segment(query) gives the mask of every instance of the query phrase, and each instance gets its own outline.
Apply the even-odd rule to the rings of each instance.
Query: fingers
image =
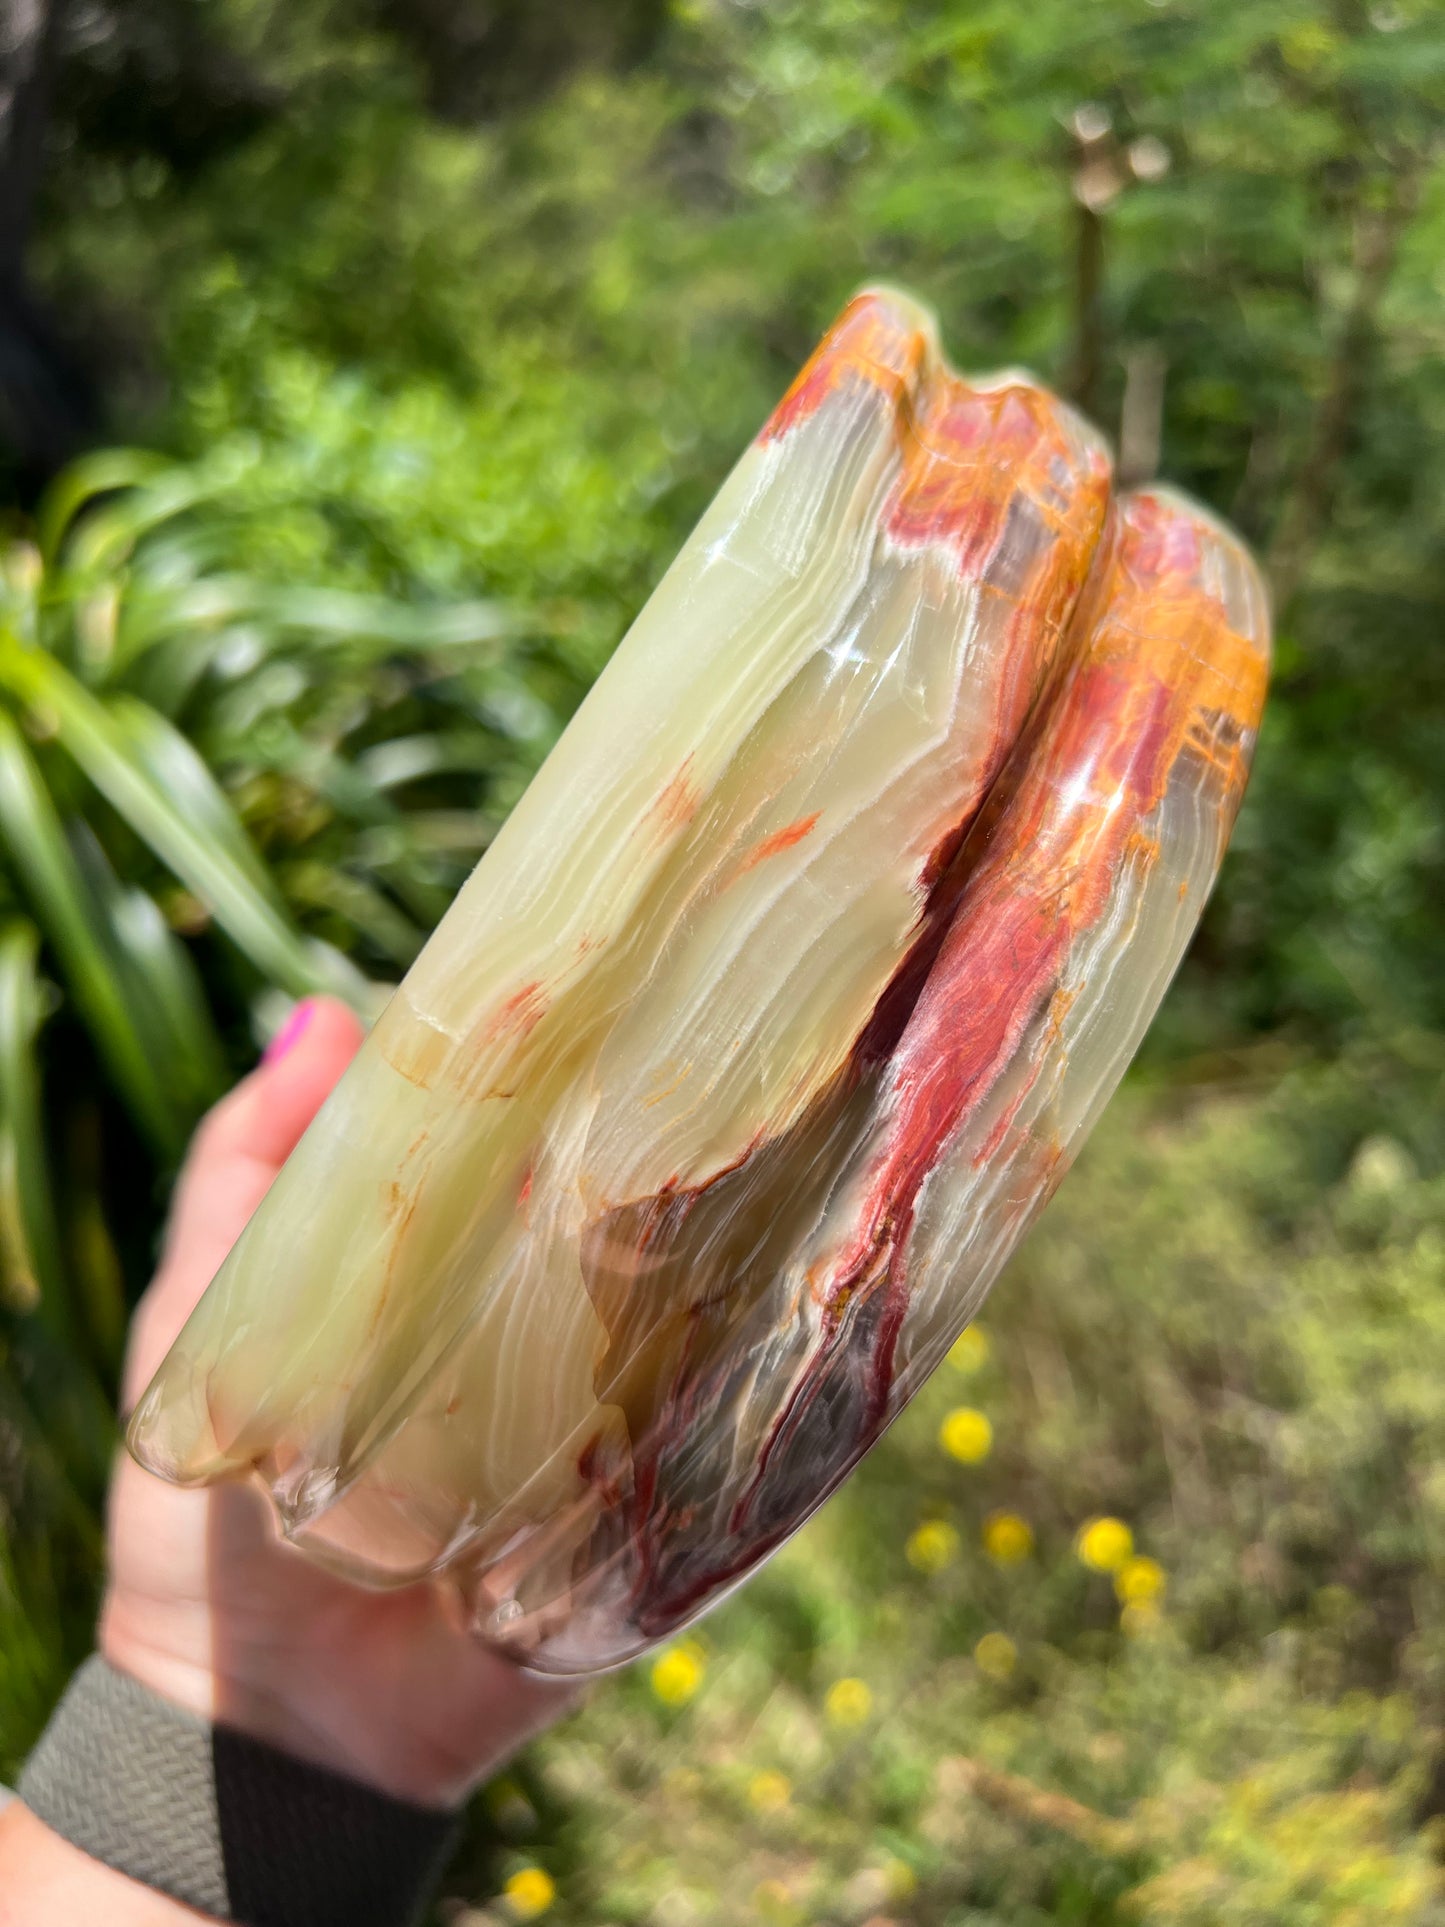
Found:
[[[363,1041],[365,1030],[354,1013],[336,999],[319,997],[300,1002],[257,1068],[211,1111],[198,1130],[180,1180],[182,1193],[192,1176],[214,1163],[240,1157],[257,1160],[276,1170],[284,1162]]]

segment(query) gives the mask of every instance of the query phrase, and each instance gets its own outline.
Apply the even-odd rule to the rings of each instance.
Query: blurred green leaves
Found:
[[[852,1922],[878,1917],[930,1927],[1034,1927],[1064,1919],[1097,1927],[1309,1927],[1391,1921],[1433,1927],[1445,1902],[1438,1847],[1445,1512],[1439,1379],[1445,1360],[1440,1274],[1445,1244],[1437,1074],[1378,1057],[1281,1071],[1245,1057],[1206,1091],[1135,1091],[1116,1104],[984,1315],[984,1333],[946,1363],[838,1497],[696,1636],[698,1658],[601,1682],[583,1713],[535,1750],[521,1812],[498,1806],[503,1848],[535,1857],[557,1881],[559,1921],[668,1923],[683,1892],[696,1927],[746,1918]],[[962,1397],[992,1420],[993,1451],[969,1465],[940,1448],[939,1430]],[[1139,1558],[1122,1562],[1080,1532],[1103,1513],[1128,1526]],[[999,1519],[1030,1522],[1034,1543],[1000,1560]],[[501,1883],[483,1859],[452,1890],[485,1897]],[[871,1706],[858,1725],[837,1718],[861,1680]],[[1137,1613],[1141,1577],[1149,1579],[1155,1610]],[[917,1556],[927,1527],[937,1556]]]
[[[544,641],[520,678],[498,665],[487,697],[489,797],[501,815],[718,481],[835,308],[861,280],[898,279],[934,303],[965,367],[1023,363],[1060,382],[1078,365],[1077,129],[1080,108],[1128,156],[1153,156],[1104,207],[1098,400],[1106,427],[1118,429],[1128,367],[1143,353],[1164,369],[1164,472],[1240,523],[1273,564],[1288,647],[1241,839],[1162,1036],[1184,1052],[1218,1029],[1289,1028],[1312,1043],[1445,1021],[1438,956],[1445,935],[1445,805],[1434,738],[1445,695],[1435,637],[1445,599],[1436,540],[1445,501],[1445,349],[1439,263],[1445,253],[1445,28],[1438,9],[1397,0],[1218,6],[1199,0],[893,5],[847,0],[811,5],[678,4],[637,67],[587,69],[484,120],[441,119],[426,109],[433,69],[373,11],[302,0],[285,22],[243,3],[229,32],[274,89],[275,111],[198,175],[63,158],[40,258],[55,287],[93,288],[146,322],[170,398],[164,431],[201,473],[230,476],[229,546],[195,596],[229,599],[235,628],[247,618],[229,581],[327,584],[338,620],[291,605],[350,649],[372,620],[347,597],[468,602],[479,590],[526,609]],[[156,637],[155,688],[170,691],[192,670],[135,600],[126,650]],[[272,753],[296,771],[301,749],[278,734]]]
[[[55,1567],[95,1575],[95,1502],[113,1442],[112,1401],[132,1289],[149,1269],[159,1199],[197,1118],[245,1065],[285,999],[329,990],[368,1012],[377,1002],[373,977],[398,974],[486,841],[491,698],[522,703],[532,625],[513,604],[276,584],[236,566],[246,464],[227,455],[189,467],[122,450],[91,457],[60,478],[36,516],[36,541],[13,535],[0,549],[0,1516],[23,1502],[27,1526],[13,1583],[33,1602],[46,1581],[32,1537],[48,1517]],[[73,1590],[67,1637],[84,1630],[84,1592]],[[540,742],[556,725],[535,696]]]
[[[5,1291],[20,1311],[37,1311],[59,1340],[80,1341],[64,1278],[57,1218],[47,1165],[36,1044],[47,1010],[38,970],[39,938],[34,926],[20,921],[0,929],[0,1247],[4,1251]]]
[[[486,774],[485,727],[452,680],[507,655],[526,628],[518,610],[493,601],[408,603],[374,594],[271,585],[212,560],[227,549],[226,508],[244,468],[223,460],[189,470],[121,450],[90,458],[60,480],[38,514],[38,546],[12,541],[0,564],[0,848],[17,901],[35,922],[15,924],[6,977],[10,1032],[33,1050],[37,989],[22,995],[19,984],[43,954],[124,1107],[162,1163],[175,1159],[199,1110],[225,1087],[228,1058],[222,1035],[241,995],[334,993],[368,1007],[369,977],[346,952],[394,969],[414,954],[421,934],[384,879],[420,846],[435,858],[438,813],[407,811],[408,791],[440,777],[448,799]],[[347,752],[380,706],[445,724]],[[37,1278],[60,1267],[38,1200],[26,1243]],[[236,803],[235,793],[272,804],[263,852]],[[318,739],[306,707],[314,685],[343,723]],[[3,1084],[17,1106],[28,1100],[26,1141],[42,1115],[19,1075]],[[431,863],[438,883],[458,881],[465,862]],[[218,978],[209,958],[213,929],[228,945]],[[229,780],[229,789],[185,731],[201,736]],[[238,693],[260,684],[254,705],[238,705]],[[339,942],[308,928],[323,920]]]

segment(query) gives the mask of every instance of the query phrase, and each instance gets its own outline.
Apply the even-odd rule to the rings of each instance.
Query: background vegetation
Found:
[[[10,510],[0,605],[0,1773],[15,1768],[89,1635],[115,1353],[189,1122],[253,1052],[283,997],[326,982],[357,998],[404,966],[735,456],[835,308],[864,279],[896,279],[933,302],[963,366],[1025,362],[1096,412],[1136,475],[1159,465],[1242,526],[1268,560],[1279,610],[1278,680],[1254,783],[1222,887],[1137,1074],[971,1340],[824,1516],[697,1639],[599,1690],[586,1713],[489,1792],[449,1886],[454,1916],[608,1923],[1299,1923],[1445,1920],[1436,1820],[1445,1807],[1444,1299],[1445,862],[1440,629],[1445,610],[1445,18],[1432,0],[671,0],[89,0],[50,0],[0,55],[0,438]]]

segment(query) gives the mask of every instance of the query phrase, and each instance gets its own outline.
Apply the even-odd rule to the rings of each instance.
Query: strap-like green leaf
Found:
[[[65,574],[87,579],[125,564],[143,535],[216,493],[218,481],[195,470],[163,468],[141,486],[131,487],[75,525],[60,556],[50,555],[52,567],[59,561]]]
[[[281,588],[257,585],[254,613],[274,628],[314,640],[346,644],[362,650],[379,648],[389,651],[473,650],[480,644],[512,640],[529,626],[524,612],[505,602],[486,600],[432,606],[402,602],[382,596],[331,589],[295,587]]]
[[[222,788],[192,744],[154,708],[131,695],[116,694],[107,706],[153,783],[219,847],[224,849],[278,914],[284,914],[284,900],[272,876]]]
[[[57,737],[96,788],[207,909],[268,980],[297,997],[327,989],[364,1005],[366,981],[337,955],[330,957],[305,940],[254,881],[248,869],[158,788],[111,711],[50,656],[0,640],[0,681],[54,720]]]
[[[75,1340],[73,1310],[63,1262],[47,1157],[36,1040],[46,1012],[38,972],[40,933],[27,921],[13,921],[0,929],[0,1215],[4,1221],[6,1256],[13,1273],[8,1285],[33,1304],[56,1338]]]
[[[70,841],[82,876],[101,920],[106,941],[121,978],[127,1002],[169,1097],[187,1125],[221,1093],[226,1081],[223,1054],[198,977],[185,946],[170,928],[153,899],[143,889],[123,887],[87,823],[72,825]]]
[[[342,917],[403,970],[411,964],[425,939],[422,931],[381,891],[370,883],[345,871],[312,860],[288,866],[284,878],[288,891],[297,902],[328,910]]]
[[[57,1128],[65,1178],[62,1236],[69,1277],[74,1281],[74,1296],[91,1343],[92,1356],[101,1364],[107,1383],[114,1383],[120,1370],[129,1315],[122,1264],[107,1219],[104,1194],[105,1168],[101,1108],[91,1092],[80,1091]]]
[[[168,1157],[177,1154],[184,1143],[185,1120],[164,1083],[161,1068],[138,1023],[121,964],[106,940],[102,917],[64,835],[61,823],[32,755],[13,717],[0,709],[0,836],[37,918],[55,950],[64,980],[120,1093],[156,1148]]]
[[[435,774],[459,772],[481,775],[491,773],[498,759],[495,745],[482,733],[474,729],[467,731],[443,731],[390,738],[362,750],[355,759],[355,768],[375,787],[385,791]]]
[[[246,623],[294,652],[298,648],[348,649],[357,656],[462,652],[470,660],[483,646],[513,640],[529,626],[523,612],[506,603],[485,600],[433,606],[407,603],[381,596],[306,587],[277,588],[244,575],[218,572],[172,581],[152,581],[142,574],[140,557],[123,606],[113,668],[117,674],[157,644],[182,633],[213,632],[232,624]]]
[[[48,565],[55,563],[61,545],[81,510],[96,497],[150,482],[165,472],[168,466],[163,457],[140,449],[103,449],[69,464],[47,491],[37,517],[40,549]]]

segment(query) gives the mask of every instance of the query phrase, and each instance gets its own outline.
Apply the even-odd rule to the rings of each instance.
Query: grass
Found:
[[[1135,1077],[976,1327],[848,1488],[735,1600],[686,1640],[595,1691],[586,1710],[485,1792],[441,1911],[471,1925],[532,1917],[595,1927],[706,1927],[709,1922],[967,1924],[1445,1922],[1435,1840],[1445,1776],[1436,1709],[1445,1680],[1445,1299],[1439,1041],[1405,1033],[1326,1063],[1276,1042]],[[583,680],[516,606],[266,587],[217,564],[234,538],[224,476],[111,457],[60,490],[32,543],[12,543],[0,569],[0,1455],[0,1776],[13,1773],[91,1635],[103,1490],[114,1439],[109,1400],[128,1297],[145,1276],[157,1203],[191,1118],[264,1032],[277,990],[343,982],[364,1000],[367,976],[403,967]],[[1212,994],[1207,964],[1189,979],[1196,1008]]]
[[[705,1927],[726,1922],[1028,1927],[1043,1921],[1188,1927],[1445,1922],[1438,1839],[1445,1780],[1438,1709],[1445,1675],[1445,1309],[1445,1182],[1438,1175],[1439,1066],[1418,1038],[1396,1048],[1304,1064],[1263,1046],[1196,1081],[1129,1085],[976,1326],[846,1489],[744,1591],[685,1639],[594,1689],[584,1709],[484,1791],[436,1918],[473,1927],[543,1916],[567,1927]],[[0,1757],[12,1771],[81,1650],[99,1561],[95,1516],[105,1460],[83,1455],[95,1424],[89,1381],[31,1324],[30,1355],[0,1381],[0,1477],[24,1502],[0,1556]],[[27,945],[0,947],[0,1017],[25,1024]]]
[[[1044,1923],[1426,1923],[1445,1919],[1437,1850],[1445,1521],[1440,1384],[1445,1368],[1445,1184],[1421,1174],[1424,1148],[1359,1124],[1359,1091],[1418,1092],[1414,1074],[1353,1061],[1176,1091],[1127,1091],[966,1342],[843,1493],[736,1599],[673,1649],[596,1688],[585,1710],[488,1791],[472,1846],[451,1877],[452,1916],[472,1925],[541,1915],[566,1923],[905,1922],[927,1927]],[[965,1464],[947,1446],[960,1410],[989,1418],[992,1444]]]
[[[542,1916],[597,1927],[705,1927],[707,1923],[1178,1923],[1445,1922],[1434,1835],[1445,1786],[1436,1707],[1445,1677],[1445,1299],[1439,1042],[1415,1032],[1323,1063],[1275,1043],[1135,1078],[976,1327],[848,1488],[740,1596],[686,1640],[595,1691],[586,1710],[486,1791],[442,1913],[480,1923]],[[216,564],[229,539],[224,479],[111,457],[53,501],[35,543],[5,550],[0,635],[0,1511],[0,1774],[13,1773],[91,1634],[115,1357],[167,1172],[203,1100],[253,1048],[275,993],[401,968],[476,851],[457,841],[458,802],[498,767],[498,690],[556,692],[566,680],[520,608],[267,589]],[[546,746],[527,710],[509,782]],[[506,801],[483,790],[482,834]]]

